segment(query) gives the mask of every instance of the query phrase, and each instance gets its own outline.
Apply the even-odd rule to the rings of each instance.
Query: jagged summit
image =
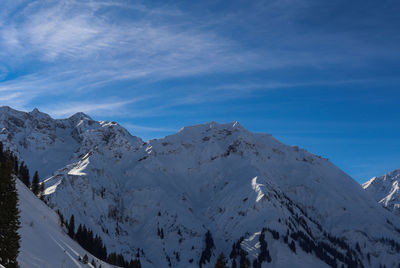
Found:
[[[41,112],[36,108],[30,112],[22,112],[6,106],[0,108],[0,140],[9,148],[13,151],[29,165],[31,169],[38,170],[40,175],[44,177],[50,176],[54,171],[80,156],[85,154],[102,144],[108,144],[109,147],[121,148],[135,146],[142,143],[141,140],[130,135],[129,132],[117,124],[106,121],[99,122],[93,120],[87,115],[83,113],[77,113],[66,119],[53,119],[48,114]]]
[[[389,173],[379,177],[374,177],[362,185],[362,186],[369,194],[373,196],[376,201],[377,201],[385,207],[391,210],[396,214],[400,215],[400,168]]]
[[[35,117],[39,116],[41,117],[45,117],[54,120],[58,120],[56,119],[52,119],[50,115],[41,111],[37,108],[34,108],[32,111],[28,112],[20,111],[12,108],[8,106],[0,106],[0,113],[4,115],[12,115],[25,116],[30,115]],[[87,119],[92,120],[92,118],[88,115],[82,112],[78,112],[68,118],[69,119]],[[60,120],[64,120],[66,119],[62,119]]]
[[[399,179],[400,179],[400,169],[396,169],[382,176],[378,177],[374,177],[372,178],[368,181],[363,184],[363,188],[367,188],[375,184],[377,184],[383,181],[387,181],[387,182],[391,183]]]
[[[78,112],[76,113],[68,118],[68,119],[76,121],[83,120],[93,120],[90,116],[82,112]]]
[[[34,115],[41,114],[43,113],[39,111],[38,108],[35,108],[29,113]]]
[[[5,118],[15,118],[25,120],[29,120],[29,118],[32,118],[40,120],[55,121],[63,121],[68,120],[79,123],[80,120],[92,120],[92,118],[86,114],[81,112],[76,113],[68,118],[66,119],[54,119],[48,114],[41,111],[37,108],[34,108],[31,112],[27,112],[16,110],[8,106],[0,106],[0,117]]]
[[[30,113],[29,111],[29,115],[30,115],[37,119],[42,120],[51,120],[51,119],[50,115],[47,114],[40,111],[36,108],[34,108]]]

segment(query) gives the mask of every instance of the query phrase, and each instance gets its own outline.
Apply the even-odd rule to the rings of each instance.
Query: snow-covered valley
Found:
[[[109,250],[121,253],[129,259],[139,256],[142,267],[213,267],[219,254],[224,253],[228,260],[228,265],[250,262],[253,267],[324,267],[344,265],[350,267],[397,267],[400,263],[400,217],[378,204],[379,200],[365,190],[350,177],[326,159],[312,154],[300,148],[283,144],[268,134],[251,133],[237,122],[222,124],[214,122],[182,128],[178,133],[164,138],[145,142],[114,122],[95,121],[85,114],[79,113],[67,119],[55,120],[37,110],[27,113],[0,107],[0,140],[28,165],[32,172],[37,170],[45,182],[47,206],[36,198],[19,184],[22,220],[22,247],[20,257],[22,267],[60,267],[55,262],[43,264],[44,256],[35,262],[34,257],[50,254],[57,261],[70,262],[64,267],[75,267],[77,254],[82,255],[84,251],[63,233],[58,223],[58,216],[48,209],[58,210],[67,219],[74,215],[76,225],[85,224],[101,237]],[[46,240],[42,245],[31,245],[31,236],[45,236]],[[208,234],[212,237],[213,244],[204,243]]]

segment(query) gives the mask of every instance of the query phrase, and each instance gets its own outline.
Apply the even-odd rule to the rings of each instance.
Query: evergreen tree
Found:
[[[223,253],[222,252],[219,256],[215,265],[215,268],[230,268],[226,265],[227,263],[227,261]]]
[[[82,244],[83,236],[83,229],[81,223],[78,227],[77,231],[75,235],[75,240],[80,244]]]
[[[75,231],[75,227],[74,216],[72,213],[72,215],[69,222],[68,227],[68,235],[72,238],[74,238]]]
[[[14,268],[18,267],[17,258],[19,252],[20,242],[20,237],[18,233],[18,230],[20,226],[18,204],[18,196],[15,183],[16,183],[13,173],[14,165],[13,160],[14,158],[12,154],[8,152],[3,152],[3,146],[0,141],[0,263],[8,268]]]
[[[39,196],[40,187],[40,183],[39,176],[37,171],[35,171],[32,181],[31,188],[32,192],[37,196]]]
[[[21,180],[29,189],[30,187],[30,179],[29,170],[26,165],[22,162],[19,167],[18,173]]]
[[[208,230],[205,236],[205,248],[202,253],[200,258],[199,265],[201,267],[207,262],[209,262],[212,255],[212,250],[215,248],[213,239],[210,231]]]

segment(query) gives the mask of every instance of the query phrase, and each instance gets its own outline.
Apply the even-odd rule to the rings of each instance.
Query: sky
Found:
[[[132,133],[144,139],[160,138],[178,131],[184,126],[214,121],[221,122],[238,121],[250,131],[269,133],[286,144],[300,146],[314,153],[328,158],[360,183],[400,167],[400,2],[396,0],[332,1],[307,0],[223,1],[216,0],[194,1],[141,1],[71,0],[47,1],[3,0],[0,12],[0,104],[26,111],[36,108],[56,118],[66,118],[77,112],[84,112],[94,119],[117,121]]]

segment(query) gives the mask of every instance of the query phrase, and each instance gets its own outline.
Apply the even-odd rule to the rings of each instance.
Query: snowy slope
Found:
[[[86,265],[77,260],[80,255],[82,259],[85,254],[89,255],[89,260],[95,259],[96,266],[102,265],[102,267],[113,267],[93,257],[83,249],[74,241],[69,238],[59,224],[58,215],[37,198],[32,193],[24,184],[17,180],[17,188],[19,196],[19,206],[21,218],[21,226],[20,230],[21,240],[21,247],[18,261],[21,268],[52,268],[56,267],[65,268],[76,268],[93,267],[90,265]]]
[[[367,192],[373,196],[373,198],[385,207],[394,212],[395,214],[400,215],[400,169],[398,169],[379,177],[374,177],[367,182],[362,185],[362,186]]]
[[[261,237],[265,236],[273,267],[321,267],[328,266],[326,258],[332,258],[339,266],[350,259],[367,267],[375,267],[381,264],[391,267],[400,263],[400,249],[395,248],[400,241],[400,223],[398,217],[384,209],[351,178],[327,160],[299,148],[282,144],[270,135],[251,133],[238,123],[220,124],[214,122],[184,128],[176,134],[161,139],[144,142],[139,138],[131,136],[125,129],[113,122],[98,122],[83,114],[78,114],[68,119],[54,120],[39,112],[23,113],[6,108],[0,108],[0,140],[19,154],[32,170],[39,170],[39,174],[52,174],[46,180],[46,198],[52,208],[60,210],[67,220],[73,213],[77,225],[84,224],[100,235],[110,251],[121,252],[130,259],[139,251],[143,267],[197,267],[205,246],[205,233],[210,230],[215,244],[209,265],[214,264],[218,254],[223,251],[230,261],[240,261],[231,248],[238,243],[252,263],[261,254]],[[293,241],[297,251],[293,252],[288,245]],[[317,251],[321,248],[326,253],[324,258]],[[37,127],[38,122],[48,127]],[[31,159],[35,155],[41,155],[35,159]]]

